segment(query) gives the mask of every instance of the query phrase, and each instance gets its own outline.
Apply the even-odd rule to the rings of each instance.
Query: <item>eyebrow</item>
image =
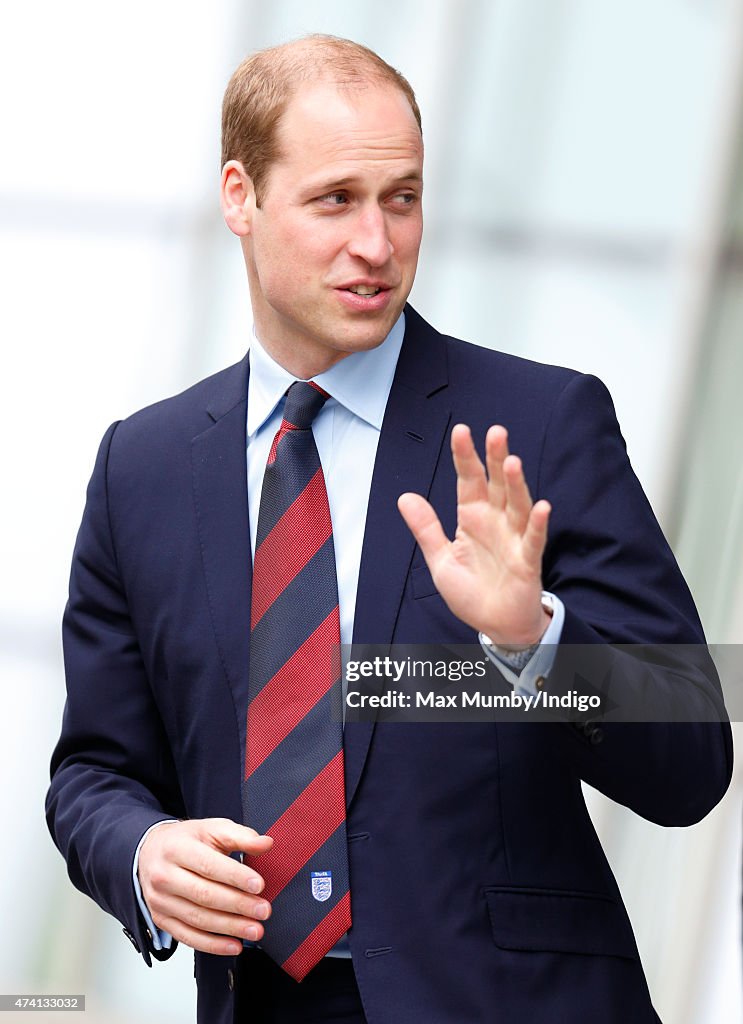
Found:
[[[358,180],[358,176],[353,175],[349,175],[340,178],[324,180],[319,181],[313,184],[309,184],[302,190],[303,194],[325,194],[352,184]],[[417,169],[411,169],[408,173],[404,173],[395,177],[388,187],[392,187],[408,183],[422,183],[423,178],[421,172]]]

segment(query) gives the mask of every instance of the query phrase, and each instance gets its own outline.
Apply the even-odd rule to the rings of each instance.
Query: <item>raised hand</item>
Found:
[[[421,549],[437,589],[454,615],[502,647],[521,648],[538,642],[550,621],[541,604],[541,566],[551,508],[547,501],[532,502],[519,457],[509,454],[507,432],[503,426],[491,426],[486,437],[486,470],[476,452],[468,426],[459,423],[451,433],[451,449],[457,476],[457,528],[453,541],[449,541],[432,506],[420,495],[405,492],[398,500],[398,508]]]

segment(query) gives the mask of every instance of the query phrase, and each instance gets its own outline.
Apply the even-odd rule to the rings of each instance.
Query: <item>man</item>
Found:
[[[223,119],[222,203],[226,224],[241,239],[256,326],[249,359],[109,429],[101,447],[76,548],[65,626],[68,699],[48,802],[49,824],[75,884],[118,918],[145,960],[168,957],[179,940],[195,949],[200,1021],[482,1022],[656,1021],[626,912],[582,801],[581,779],[662,825],[688,825],[707,813],[728,787],[732,754],[719,689],[690,596],[630,467],[607,393],[595,378],[487,351],[441,336],[406,305],[421,244],[423,151],[418,108],[408,83],[371,52],[348,41],[314,37],[257,54],[238,68],[226,91]],[[581,671],[600,687],[614,672],[629,696],[650,695],[655,721],[642,724],[470,723],[328,722],[323,676],[333,642],[481,643],[522,692],[562,694]],[[663,644],[663,656],[641,657],[608,644]],[[681,704],[698,712],[700,722],[669,725]],[[485,437],[485,465],[474,448]]]

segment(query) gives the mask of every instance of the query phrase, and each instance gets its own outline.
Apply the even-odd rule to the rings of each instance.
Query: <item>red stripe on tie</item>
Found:
[[[261,580],[260,585],[254,585],[252,597],[251,626],[253,629],[276,599],[323,545],[331,535],[332,529],[327,496],[322,470],[319,467],[304,489],[284,513],[259,546],[255,554],[254,565],[254,580]]]
[[[250,863],[264,878],[266,884],[261,896],[271,902],[330,837],[345,818],[343,750],[340,750],[273,825],[264,831],[275,839],[272,848]],[[322,814],[317,813],[317,807],[322,807]]]
[[[295,425],[284,419],[283,419],[277,432],[273,440],[267,461],[267,465],[271,465],[275,461],[278,445],[282,438],[290,431],[298,429]]]
[[[339,638],[339,611],[337,606],[255,697],[248,708],[247,734],[250,739],[246,749],[245,780],[249,777],[326,693],[340,677]],[[260,728],[253,728],[259,722]]]
[[[297,981],[301,981],[326,953],[351,926],[350,892],[346,892],[341,899],[329,912],[326,916],[304,940],[282,965],[282,969]]]

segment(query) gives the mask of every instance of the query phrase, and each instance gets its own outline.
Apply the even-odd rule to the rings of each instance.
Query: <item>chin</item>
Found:
[[[398,310],[392,316],[387,310],[384,317],[377,320],[370,319],[360,323],[357,319],[346,323],[346,336],[349,340],[348,345],[349,351],[370,349],[378,346],[384,341],[397,321],[402,310]]]
[[[384,341],[391,330],[391,326],[388,328],[379,330],[349,341],[342,346],[342,351],[351,354],[355,352],[366,351],[379,347]]]

